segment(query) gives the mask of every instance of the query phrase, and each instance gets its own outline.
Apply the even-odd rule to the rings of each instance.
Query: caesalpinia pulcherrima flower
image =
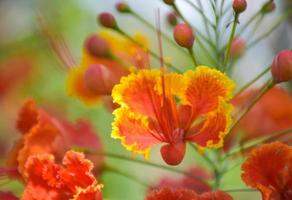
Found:
[[[98,184],[93,174],[92,173],[93,165],[90,160],[85,159],[83,154],[72,151],[68,151],[65,155],[61,164],[56,164],[52,154],[38,154],[29,157],[25,165],[24,172],[24,179],[26,183],[26,187],[22,196],[22,200],[65,200],[69,199],[76,200],[102,200],[101,191],[102,185]]]
[[[259,190],[262,194],[263,200],[292,200],[292,149],[290,146],[283,144],[279,142],[275,142],[270,144],[265,144],[258,148],[254,150],[250,153],[249,157],[242,166],[243,173],[242,176],[243,181],[248,185]]]
[[[160,150],[162,156],[166,163],[172,165],[176,165],[180,163],[185,156],[186,142],[196,143],[200,148],[211,147],[221,147],[223,144],[223,138],[227,134],[231,120],[231,116],[232,106],[227,102],[231,97],[232,89],[235,87],[233,81],[219,71],[204,66],[200,66],[193,70],[188,71],[183,74],[171,73],[164,73],[159,70],[141,70],[126,77],[122,78],[121,82],[113,88],[112,95],[115,103],[121,105],[113,113],[115,117],[113,124],[112,138],[120,139],[127,150],[142,154],[147,158],[151,146],[157,144],[163,144]]]
[[[71,149],[73,145],[101,150],[102,146],[100,140],[88,122],[82,121],[75,124],[71,124],[65,120],[61,120],[50,115],[45,111],[36,107],[34,101],[30,99],[25,102],[20,111],[17,125],[18,130],[22,133],[22,137],[17,142],[11,152],[8,164],[11,167],[17,167],[19,173],[23,176],[24,174],[24,168],[27,161],[30,156],[46,153],[53,154],[57,160],[61,160],[66,152]],[[103,157],[96,156],[94,157],[88,157],[95,163],[95,172],[98,173],[103,165]]]
[[[211,192],[207,192],[200,195],[191,190],[180,188],[182,189],[176,189],[170,188],[164,187],[166,188],[162,188],[159,190],[155,190],[150,193],[145,199],[146,200],[194,200],[232,200],[233,198],[229,195],[226,193],[221,191]]]
[[[82,57],[80,65],[71,69],[68,76],[67,86],[69,94],[77,97],[87,104],[94,104],[103,96],[110,95],[113,86],[118,83],[121,77],[129,74],[132,67],[139,69],[147,68],[149,66],[148,55],[147,51],[142,46],[147,46],[147,42],[145,38],[142,34],[137,34],[133,37],[141,46],[110,30],[105,31],[102,31],[89,37],[85,43]]]

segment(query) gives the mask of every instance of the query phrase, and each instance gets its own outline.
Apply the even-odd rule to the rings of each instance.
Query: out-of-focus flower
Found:
[[[221,191],[211,192],[204,193],[201,195],[196,194],[194,191],[182,188],[180,189],[175,189],[166,187],[159,190],[155,190],[150,193],[145,199],[146,200],[179,200],[177,199],[184,200],[232,200],[233,198],[229,195],[226,193]]]
[[[33,63],[32,59],[28,57],[22,56],[13,56],[4,61],[0,63],[0,99],[22,83],[24,81],[27,79],[31,71]]]
[[[41,154],[30,156],[25,164],[24,177],[26,183],[26,187],[22,196],[22,200],[57,200],[61,199],[88,200],[102,200],[101,191],[102,185],[98,184],[93,174],[92,173],[93,165],[90,160],[85,159],[83,154],[72,151],[68,151],[63,158],[62,165],[55,163],[54,156],[51,154]]]
[[[160,179],[159,183],[149,189],[150,190],[166,187],[177,189],[179,188],[183,188],[192,190],[199,194],[206,192],[211,191],[211,187],[205,182],[199,180],[207,180],[211,178],[211,175],[206,171],[202,168],[197,166],[193,166],[185,173],[189,174],[185,176],[181,179],[176,180],[169,177],[167,177]],[[194,179],[188,175],[191,175],[198,178],[199,179]]]
[[[246,49],[246,45],[245,40],[239,37],[235,37],[231,45],[230,53],[230,57],[234,59],[238,59],[240,57],[244,54]]]
[[[114,111],[115,119],[113,123],[112,138],[121,139],[123,145],[128,150],[142,154],[147,158],[152,145],[159,144],[163,144],[160,151],[165,162],[171,165],[176,165],[180,163],[184,157],[186,144],[187,141],[198,144],[201,148],[210,147],[217,148],[223,146],[223,138],[227,134],[231,120],[231,116],[232,106],[227,102],[231,97],[234,86],[234,82],[222,73],[216,70],[201,65],[194,70],[189,70],[183,74],[169,73],[165,74],[158,70],[141,70],[126,77],[122,78],[121,82],[114,87],[112,94],[114,101],[122,106]]]
[[[88,122],[81,121],[75,124],[71,124],[65,120],[58,119],[51,116],[44,110],[37,108],[33,100],[27,100],[24,104],[20,111],[17,127],[22,134],[22,136],[11,151],[9,160],[8,161],[8,165],[12,167],[17,167],[20,174],[23,176],[25,163],[30,156],[45,153],[50,153],[54,154],[55,158],[59,160],[63,158],[65,152],[69,150],[75,145],[87,148],[93,148],[100,151],[102,149],[100,140]],[[95,171],[96,173],[100,172],[103,162],[103,158],[98,156],[94,157],[90,157],[95,165]]]
[[[87,104],[93,104],[100,100],[101,96],[110,95],[114,84],[118,83],[121,77],[129,74],[132,68],[143,69],[149,66],[148,54],[146,50],[129,40],[109,30],[107,31],[102,31],[96,34],[97,38],[108,46],[109,54],[111,56],[99,56],[92,53],[92,49],[96,49],[94,47],[88,48],[88,40],[87,40],[83,53],[81,62],[79,66],[74,68],[69,72],[67,86],[69,94],[78,98]],[[143,46],[147,46],[147,42],[144,36],[140,34],[136,34],[133,38]],[[100,48],[99,44],[96,48]]]
[[[290,50],[283,50],[275,57],[272,66],[272,74],[274,82],[277,83],[291,81],[292,79],[292,51]]]
[[[292,122],[292,97],[289,93],[282,89],[277,87],[274,87],[258,101],[256,105],[249,111],[239,123],[231,134],[228,143],[230,143],[238,133],[241,129],[243,132],[241,140],[245,141],[257,138],[258,137],[267,135],[277,131],[280,131],[286,129],[291,128]],[[244,103],[247,99],[251,98],[256,95],[258,91],[257,89],[253,89],[246,92],[236,98],[233,102],[236,107]],[[259,124],[259,118],[261,122],[259,126]]]
[[[176,24],[178,23],[177,14],[175,12],[169,12],[167,15],[167,22],[172,26],[178,25]]]
[[[8,192],[4,192],[0,191],[0,199],[3,200],[18,200],[20,199],[13,194],[14,193]]]
[[[264,4],[261,10],[262,13],[265,14],[269,13],[275,10],[276,6],[274,2],[274,0],[270,0]]]
[[[279,142],[269,144],[265,144],[258,148],[254,150],[250,153],[249,157],[242,166],[243,173],[242,176],[243,181],[248,185],[259,190],[262,194],[263,200],[292,200],[292,148],[287,145],[283,144]]]

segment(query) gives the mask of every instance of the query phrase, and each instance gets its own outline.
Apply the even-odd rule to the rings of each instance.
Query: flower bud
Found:
[[[84,76],[84,80],[85,86],[88,90],[94,94],[99,95],[109,95],[111,92],[111,88],[108,87],[106,83],[109,76],[109,71],[104,65],[98,64],[93,64],[89,66],[89,67],[85,72]]]
[[[181,46],[187,48],[191,48],[193,45],[195,38],[194,34],[191,27],[189,25],[185,24],[179,24],[175,26],[173,34],[174,36],[175,41]]]
[[[108,43],[102,38],[95,34],[88,36],[84,44],[85,49],[86,49],[89,54],[95,57],[107,57],[110,55],[110,51]]]
[[[107,28],[113,29],[117,29],[118,28],[115,18],[112,14],[107,12],[105,12],[101,13],[98,17],[99,23],[103,26]]]
[[[181,163],[185,155],[186,148],[186,144],[184,142],[180,142],[176,144],[166,144],[163,146],[162,146],[160,150],[161,154],[162,157],[165,162],[170,165],[177,165]]]
[[[272,65],[272,74],[274,82],[277,83],[283,82],[290,81],[292,80],[292,51],[290,50],[283,50],[275,57],[273,62]]]
[[[234,59],[236,59],[240,57],[244,54],[246,49],[246,45],[245,41],[241,38],[240,37],[236,37],[232,42],[230,50],[230,57]]]
[[[239,14],[245,11],[247,7],[247,3],[246,0],[234,0],[233,3],[233,9],[235,13]]]
[[[163,0],[164,3],[169,5],[173,5],[175,1],[176,0]]]
[[[122,1],[118,2],[115,6],[117,11],[121,13],[130,13],[131,11],[130,7],[129,6],[126,2]]]
[[[269,1],[263,5],[262,9],[261,10],[262,13],[265,14],[269,13],[275,10],[276,5],[275,4],[273,0],[271,0]]]
[[[167,20],[170,25],[173,26],[177,25],[178,22],[176,13],[174,12],[169,12],[167,15]]]

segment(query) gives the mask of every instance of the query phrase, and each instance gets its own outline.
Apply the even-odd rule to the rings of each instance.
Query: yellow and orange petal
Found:
[[[218,108],[215,110],[205,115],[205,118],[203,122],[195,127],[194,128],[195,132],[193,135],[191,130],[189,134],[192,135],[186,140],[189,140],[197,144],[202,148],[217,148],[222,147],[224,142],[224,138],[229,131],[230,126],[232,122],[232,119],[231,114],[233,110],[233,106],[227,103],[222,99],[220,97],[219,101]]]
[[[291,192],[292,184],[292,148],[289,146],[279,142],[275,142],[270,144],[265,144],[256,149],[252,151],[247,159],[242,166],[242,179],[247,185],[257,189],[261,191],[264,200],[269,200],[273,197],[277,196],[281,196],[285,199],[282,200],[289,200],[289,196],[291,199],[292,191]]]
[[[236,84],[224,74],[217,70],[204,66],[199,66],[194,70],[190,70],[185,73],[184,76],[185,77],[187,86],[182,98],[183,100],[183,104],[187,104],[192,105],[194,109],[198,115],[202,115],[212,111],[218,107],[219,103],[219,99],[221,98],[227,101],[232,97],[232,92]]]
[[[151,131],[155,131],[150,129],[147,117],[139,115],[124,107],[120,107],[113,112],[115,119],[112,125],[113,129],[112,132],[111,137],[115,139],[121,139],[123,146],[128,150],[134,152],[132,153],[137,153],[144,154],[145,158],[149,158],[148,157],[149,152],[152,145],[160,143],[161,142],[151,135]]]

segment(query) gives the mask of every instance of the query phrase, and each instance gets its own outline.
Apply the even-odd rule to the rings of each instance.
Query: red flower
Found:
[[[24,104],[19,113],[19,117],[17,122],[17,126],[22,135],[22,136],[11,151],[10,158],[8,162],[10,166],[14,166],[18,168],[19,173],[23,175],[25,163],[30,156],[45,153],[53,154],[57,160],[61,160],[66,152],[74,145],[101,150],[101,145],[100,140],[90,125],[90,124],[84,121],[80,121],[75,124],[72,124],[65,120],[58,119],[51,116],[44,110],[37,108],[33,100],[27,100]],[[99,172],[103,164],[103,158],[98,156],[90,157],[95,164],[95,172]]]
[[[0,199],[3,200],[18,200],[20,199],[13,194],[14,193],[8,192],[4,192],[0,191]]]
[[[40,154],[29,157],[25,166],[24,175],[26,187],[22,196],[22,200],[59,200],[63,199],[82,200],[102,200],[100,188],[103,186],[98,184],[91,171],[92,171],[93,165],[89,160],[85,159],[83,154],[72,151],[68,151],[65,155],[63,159],[62,165],[56,164],[54,160],[54,156],[50,154]]]
[[[171,165],[176,165],[181,162],[185,154],[186,142],[196,143],[202,148],[210,147],[217,148],[223,146],[223,138],[228,132],[231,121],[231,115],[232,107],[228,102],[231,96],[234,85],[233,81],[219,71],[204,66],[200,66],[193,70],[188,71],[183,74],[178,74],[174,73],[164,74],[157,70],[141,70],[126,77],[122,78],[121,82],[113,88],[112,95],[115,103],[117,103],[121,106],[113,112],[115,118],[113,125],[112,137],[121,140],[126,149],[137,153],[144,154],[147,159],[150,148],[156,144],[163,144],[160,151],[165,162]]]
[[[173,189],[179,188],[183,188],[192,190],[199,194],[206,192],[211,191],[211,188],[206,182],[198,180],[186,175],[182,179],[178,179],[176,180],[169,177],[162,178],[157,185],[151,187],[150,190],[156,189],[164,187],[175,188]],[[199,178],[203,180],[207,180],[211,178],[211,175],[206,172],[203,168],[197,166],[193,166],[186,172],[189,174]]]
[[[242,166],[243,173],[242,176],[243,181],[248,185],[259,190],[262,194],[263,200],[292,200],[292,149],[290,146],[283,144],[279,142],[275,142],[270,144],[265,144],[258,148],[253,150],[250,154],[249,157]]]
[[[232,200],[233,198],[229,195],[226,193],[221,191],[211,192],[207,192],[201,195],[196,194],[194,191],[186,189],[180,188],[182,189],[173,189],[166,187],[159,190],[155,190],[150,193],[145,199],[146,200]]]

